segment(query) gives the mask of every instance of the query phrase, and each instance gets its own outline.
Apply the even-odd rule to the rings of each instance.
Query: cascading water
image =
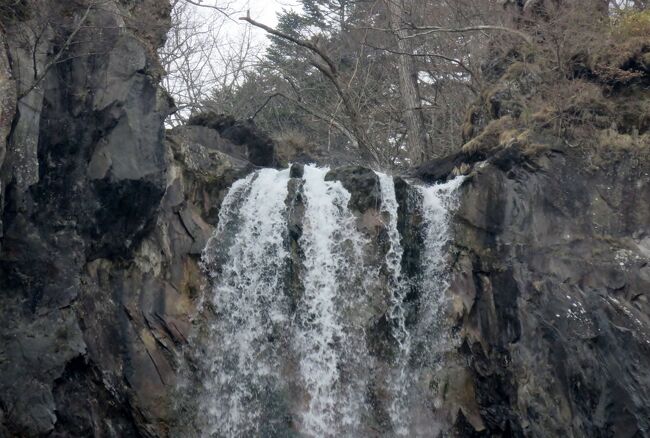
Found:
[[[444,292],[448,285],[447,279],[444,275],[445,259],[444,249],[448,240],[450,211],[455,207],[456,198],[454,195],[464,180],[464,177],[458,177],[444,184],[429,186],[420,186],[419,189],[422,196],[422,214],[425,221],[423,230],[424,238],[421,277],[420,277],[422,293],[420,300],[423,304],[421,307],[419,320],[421,324],[420,328],[424,331],[437,330],[439,326],[441,307]],[[418,334],[420,339],[430,338],[420,332]],[[444,337],[445,331],[438,331],[438,337]]]
[[[337,181],[324,181],[328,170],[307,166],[305,170],[303,192],[306,206],[302,236],[299,242],[304,254],[303,296],[296,315],[297,326],[295,347],[300,359],[300,373],[306,387],[310,401],[303,415],[304,431],[313,436],[323,436],[344,433],[351,434],[358,430],[364,394],[363,376],[357,375],[355,380],[343,375],[354,362],[363,363],[364,345],[359,336],[354,336],[356,329],[345,316],[354,300],[355,291],[359,286],[355,281],[363,264],[362,249],[363,239],[355,226],[355,217],[347,207],[351,194]]]
[[[409,192],[418,205],[415,211],[401,211],[392,176],[377,174],[379,201],[375,213],[354,211],[348,207],[352,194],[339,182],[326,179],[329,169],[305,166],[302,179],[291,179],[288,170],[263,169],[234,184],[222,204],[218,226],[204,252],[203,263],[210,276],[210,289],[205,296],[203,336],[194,339],[202,385],[196,397],[197,428],[201,436],[426,436],[430,430],[432,394],[427,380],[449,338],[442,323],[445,287],[445,246],[449,239],[449,219],[461,178],[431,187],[411,186]],[[405,242],[398,226],[400,214],[421,215],[417,242]],[[420,245],[418,267],[404,270],[404,245]],[[374,216],[388,241],[379,257],[378,236],[368,230]]]
[[[423,223],[421,231],[423,242],[422,258],[419,263],[418,275],[413,278],[407,278],[402,275],[401,264],[404,251],[397,225],[399,205],[396,198],[393,177],[379,173],[382,198],[382,211],[388,220],[385,224],[391,244],[386,254],[386,265],[392,277],[389,314],[394,326],[392,334],[399,347],[393,366],[390,385],[392,394],[389,410],[393,428],[392,436],[428,436],[431,431],[427,421],[417,420],[417,411],[425,408],[420,418],[430,419],[426,411],[430,395],[428,382],[422,380],[422,369],[427,369],[436,359],[436,353],[450,340],[441,323],[444,304],[444,292],[448,285],[445,273],[445,257],[444,248],[449,239],[449,220],[457,199],[455,194],[465,178],[456,178],[444,184],[429,186],[416,186]],[[406,300],[407,292],[415,286],[419,291],[417,324],[407,326],[406,318],[409,312]],[[412,357],[412,351],[418,347],[427,354],[418,354],[417,360]]]
[[[384,223],[388,234],[390,244],[386,253],[385,262],[389,275],[390,289],[389,316],[393,325],[392,335],[398,346],[398,353],[391,368],[390,385],[393,396],[388,409],[395,436],[404,436],[408,434],[408,408],[405,403],[408,395],[408,375],[407,371],[411,344],[410,333],[406,325],[406,318],[405,299],[407,291],[407,285],[402,275],[401,265],[403,254],[401,239],[397,225],[399,205],[397,201],[394,182],[392,177],[382,173],[378,173],[381,192],[381,211],[385,219]]]
[[[279,352],[269,340],[285,328],[288,322],[287,302],[281,292],[288,252],[285,244],[287,231],[284,203],[287,193],[288,170],[280,172],[270,169],[264,169],[235,184],[224,201],[220,214],[220,223],[204,254],[204,264],[210,267],[210,276],[213,280],[212,300],[216,312],[208,330],[216,336],[208,344],[205,352],[210,358],[209,375],[214,377],[204,381],[206,394],[211,394],[204,407],[207,435],[215,434],[226,436],[260,434],[260,416],[267,407],[267,393],[282,386],[279,371]]]

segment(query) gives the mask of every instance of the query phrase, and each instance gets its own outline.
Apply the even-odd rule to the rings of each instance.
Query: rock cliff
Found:
[[[161,72],[155,53],[168,28],[169,3],[153,0],[126,2],[109,0],[72,2],[15,2],[21,13],[2,17],[0,61],[0,233],[0,340],[0,436],[166,436],[170,414],[169,389],[174,387],[177,364],[176,351],[189,334],[191,309],[202,282],[197,260],[212,229],[225,188],[252,168],[250,163],[224,154],[240,148],[211,130],[204,136],[198,127],[182,128],[166,135],[163,122],[170,110],[170,100],[158,85]]]
[[[473,173],[463,190],[462,203],[456,218],[454,276],[450,290],[454,299],[455,323],[463,341],[459,351],[463,365],[462,386],[466,399],[460,403],[456,427],[461,436],[646,436],[648,427],[650,344],[647,294],[649,257],[650,162],[646,150],[615,152],[612,160],[597,169],[585,167],[585,156],[567,148],[546,152],[534,158],[522,158],[517,152],[491,159]]]
[[[461,391],[450,395],[457,433],[462,436],[597,436],[636,437],[650,434],[650,399],[650,324],[648,303],[650,254],[650,141],[647,119],[649,65],[643,62],[650,52],[647,42],[631,41],[627,46],[610,48],[609,64],[574,76],[566,86],[583,90],[557,108],[543,107],[530,118],[522,114],[534,107],[542,86],[534,66],[503,58],[493,86],[470,113],[466,133],[470,137],[460,153],[419,169],[418,175],[433,181],[451,173],[469,173],[455,221],[454,279],[449,291],[454,301],[452,321],[462,341],[458,353],[458,373],[449,379],[451,387]],[[553,117],[565,118],[563,129],[549,120]],[[593,71],[608,71],[608,80]]]

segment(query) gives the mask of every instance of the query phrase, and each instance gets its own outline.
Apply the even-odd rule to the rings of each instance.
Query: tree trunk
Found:
[[[427,134],[422,111],[422,106],[418,83],[418,75],[413,60],[411,43],[408,37],[408,31],[403,27],[404,19],[404,12],[403,3],[399,0],[386,0],[386,4],[388,9],[391,28],[396,36],[399,55],[398,60],[399,82],[402,105],[404,110],[403,115],[407,130],[407,142],[409,155],[413,164],[421,163],[424,159],[432,157],[429,138]]]
[[[12,76],[7,47],[3,31],[0,28],[0,169],[4,161],[6,150],[6,144],[11,128],[15,114],[16,108],[16,84]],[[0,181],[0,194],[2,191],[2,184]],[[2,205],[0,205],[0,213],[2,210]]]

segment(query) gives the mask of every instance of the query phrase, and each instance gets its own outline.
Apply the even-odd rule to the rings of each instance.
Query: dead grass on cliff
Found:
[[[584,146],[580,148],[584,155],[588,170],[598,171],[624,159],[631,159],[630,163],[639,169],[647,169],[650,164],[650,134],[638,135],[624,134],[611,130],[601,130],[596,136],[588,147]]]
[[[650,10],[636,11],[638,10],[626,10],[613,17],[611,33],[613,37],[620,41],[625,41],[634,38],[643,38],[649,41],[650,39]]]
[[[501,137],[504,133],[515,129],[515,120],[510,116],[507,116],[491,121],[480,134],[462,146],[462,151],[471,154],[479,152],[488,152],[496,149],[502,146],[501,141]]]
[[[29,3],[25,0],[0,0],[0,25],[4,25],[13,20],[22,21],[29,19],[32,13]]]
[[[519,147],[527,151],[544,150],[543,143],[564,143],[564,147],[590,150],[598,155],[601,150],[619,150],[625,153],[650,148],[648,136],[650,132],[650,11],[626,10],[616,16],[595,12],[589,15],[579,3],[564,2],[543,19],[535,22],[536,43],[526,46],[501,48],[506,66],[499,78],[482,91],[479,100],[469,111],[463,126],[464,144],[462,150],[469,153],[493,151],[508,147]]]

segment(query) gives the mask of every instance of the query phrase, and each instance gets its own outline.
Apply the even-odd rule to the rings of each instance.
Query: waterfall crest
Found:
[[[450,338],[443,324],[444,292],[447,287],[445,249],[450,237],[449,220],[462,178],[437,186],[406,186],[417,207],[411,212],[400,204],[392,176],[377,173],[378,206],[362,212],[349,208],[351,194],[341,181],[327,180],[329,169],[306,165],[301,179],[290,178],[289,170],[262,169],[233,185],[222,204],[217,228],[203,253],[203,265],[211,280],[205,295],[203,336],[193,341],[202,381],[196,399],[197,430],[203,436],[425,436],[431,429],[431,407],[430,374]],[[404,215],[418,217],[417,241],[405,242],[400,227]],[[404,245],[420,245],[416,269],[407,268]],[[301,212],[295,228],[291,228],[295,211]]]

